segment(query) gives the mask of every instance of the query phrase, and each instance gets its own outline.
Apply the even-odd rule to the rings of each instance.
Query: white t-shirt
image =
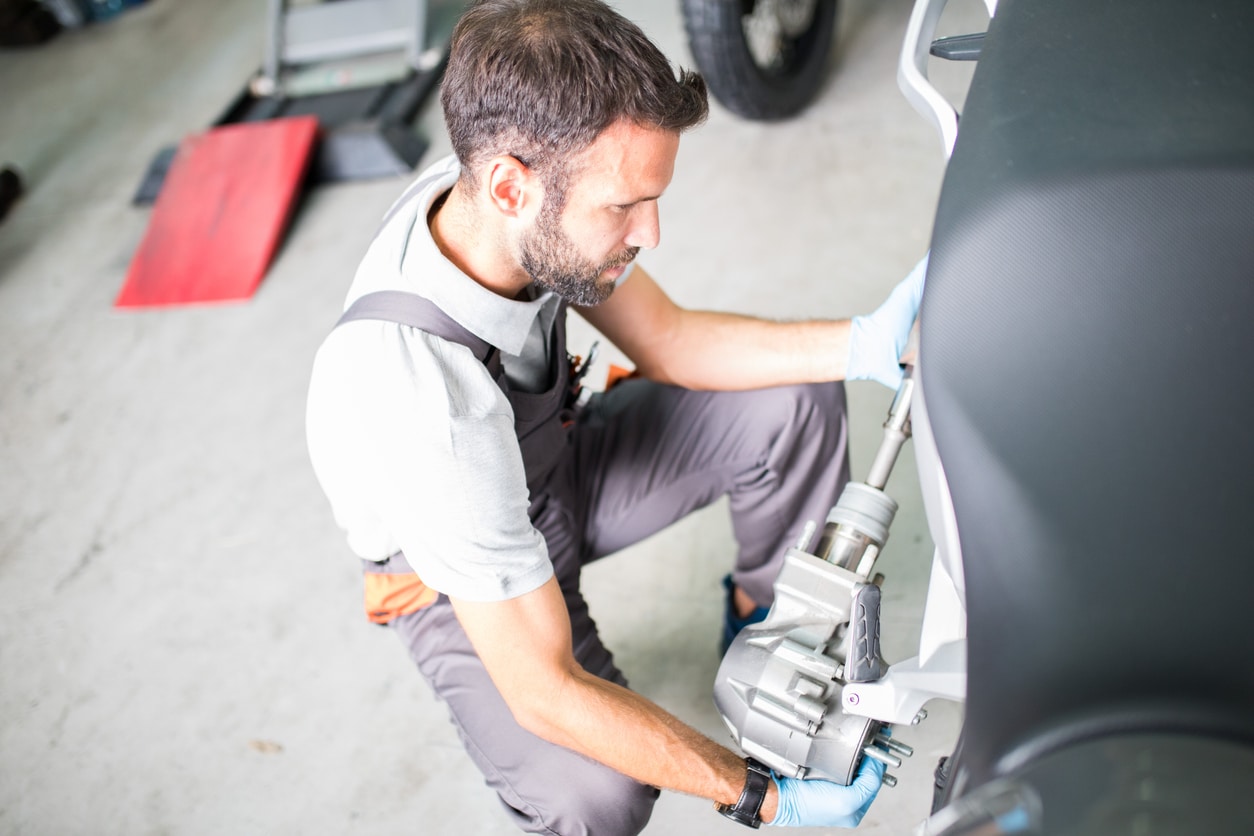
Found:
[[[354,554],[378,562],[400,550],[426,585],[451,596],[480,601],[505,600],[536,589],[553,575],[546,544],[528,517],[529,495],[510,404],[480,361],[465,347],[397,323],[364,320],[345,323],[328,336],[315,357],[307,404],[307,441],[314,470]],[[359,266],[344,308],[363,295],[380,290],[401,290],[425,296],[468,330],[501,350],[504,367],[511,380],[525,381],[534,369],[547,369],[543,335],[548,334],[560,300],[548,291],[529,301],[508,300],[480,286],[446,259],[433,241],[426,220],[432,203],[455,184],[460,169],[452,156],[428,168],[397,203]]]

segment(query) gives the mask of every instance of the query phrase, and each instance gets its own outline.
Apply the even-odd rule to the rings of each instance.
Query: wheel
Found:
[[[780,120],[797,114],[811,102],[823,82],[835,29],[837,0],[681,0],[685,26],[694,58],[713,95],[730,111],[751,120]]]

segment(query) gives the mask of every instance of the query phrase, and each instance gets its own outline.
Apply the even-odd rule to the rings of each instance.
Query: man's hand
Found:
[[[882,305],[870,315],[854,317],[851,322],[847,380],[867,379],[874,380],[894,390],[900,386],[903,375],[900,366],[912,327],[916,319],[923,290],[928,258],[926,254],[906,278],[896,287]]]
[[[874,800],[881,786],[885,765],[871,758],[864,757],[854,781],[848,787],[821,780],[803,780],[777,777],[773,778],[779,790],[778,806],[773,819],[768,824],[772,826],[815,826],[852,828],[859,824]]]

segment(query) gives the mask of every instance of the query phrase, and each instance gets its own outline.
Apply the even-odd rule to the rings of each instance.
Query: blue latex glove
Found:
[[[779,792],[778,808],[770,826],[812,826],[853,828],[859,824],[874,800],[882,784],[885,764],[865,756],[853,781],[848,787],[824,780],[801,780],[773,776]]]
[[[883,304],[871,314],[854,317],[851,322],[848,366],[846,380],[874,380],[894,390],[900,386],[903,376],[899,362],[909,338],[910,332],[917,315],[924,286],[928,255],[927,254],[892,292]]]

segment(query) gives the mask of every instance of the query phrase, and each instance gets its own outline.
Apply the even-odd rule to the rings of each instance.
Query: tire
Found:
[[[769,121],[786,119],[799,113],[814,99],[824,80],[836,24],[837,0],[681,0],[685,26],[694,59],[714,97],[727,109],[746,119]]]

